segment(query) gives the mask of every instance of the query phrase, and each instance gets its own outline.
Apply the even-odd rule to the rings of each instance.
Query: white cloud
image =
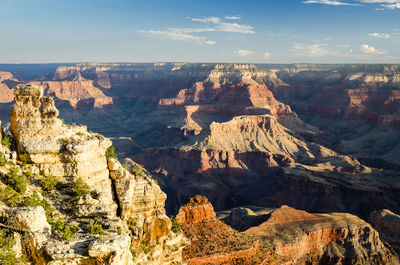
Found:
[[[235,53],[242,57],[245,57],[249,55],[255,54],[255,52],[253,51],[242,49],[241,50],[235,51]]]
[[[227,32],[232,32],[246,34],[254,34],[253,27],[248,25],[244,25],[236,23],[219,23],[216,27],[216,31]]]
[[[400,2],[397,2],[397,3],[386,5],[382,5],[385,7],[389,9],[400,9]]]
[[[226,16],[223,18],[231,20],[238,20],[242,18],[239,16]]]
[[[363,4],[381,4],[381,8],[375,8],[377,9],[375,10],[383,10],[382,8],[393,9],[395,9],[400,8],[400,0],[354,0],[351,2],[343,0],[339,1],[333,0],[305,0],[307,1],[302,1],[302,3],[309,4],[323,4],[335,6],[359,6]],[[353,2],[356,1],[360,3],[361,4],[353,3]]]
[[[330,56],[336,54],[336,53],[327,49],[323,47],[323,44],[304,44],[294,43],[292,49],[292,53],[293,51],[296,55],[303,56],[318,57],[325,56]]]
[[[323,4],[337,6],[343,6],[341,5],[350,6],[355,6],[360,4],[353,4],[340,1],[330,0],[308,0],[306,1],[302,1],[302,3],[307,4]]]
[[[390,9],[395,9],[400,8],[400,0],[357,0],[363,3],[374,4],[381,4],[381,6]],[[377,10],[382,10],[378,8],[377,8]]]
[[[380,33],[374,32],[376,33],[371,33],[367,34],[371,37],[380,38],[389,38],[390,36],[390,34],[384,33]]]
[[[270,52],[265,52],[264,55],[264,59],[269,59],[270,55],[271,56]]]
[[[210,17],[206,18],[192,18],[192,22],[193,21],[205,23],[209,23],[216,24],[220,22],[220,18],[216,17]]]
[[[147,31],[140,31],[138,32],[144,33],[149,36],[152,37],[162,39],[174,40],[185,41],[190,41],[202,44],[213,45],[217,43],[215,41],[207,40],[205,37],[197,36],[182,32],[169,30],[165,31],[157,31],[149,30]]]
[[[253,34],[255,33],[252,26],[241,24],[236,23],[222,22],[219,18],[215,17],[210,17],[206,18],[192,18],[192,22],[193,21],[204,23],[211,23],[215,25],[214,27],[214,31],[227,32],[232,32],[246,34]]]
[[[187,17],[193,21],[208,24],[208,27],[196,28],[169,28],[165,30],[144,30],[138,31],[145,34],[148,35],[146,36],[162,39],[176,40],[183,41],[189,41],[198,43],[202,44],[213,45],[217,43],[213,40],[209,40],[203,36],[198,36],[194,33],[215,32],[228,32],[246,34],[254,34],[253,26],[235,23],[221,22],[221,19],[217,17],[193,18]],[[230,19],[236,19],[241,17],[230,17]]]
[[[386,54],[386,52],[382,50],[377,50],[377,49],[373,47],[368,45],[369,44],[362,44],[360,47],[362,53],[369,54],[375,54],[375,55],[379,54],[383,55],[381,54]]]

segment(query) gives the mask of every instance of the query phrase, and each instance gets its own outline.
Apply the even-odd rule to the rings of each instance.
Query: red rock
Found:
[[[12,101],[13,101],[14,96],[11,89],[9,88],[8,87],[6,84],[0,83],[0,103],[8,103]]]
[[[208,200],[207,198],[203,196],[198,195],[191,198],[188,203],[181,207],[177,216],[176,216],[178,223],[197,223],[204,222],[216,219],[216,215],[213,208],[212,204]]]
[[[57,98],[62,100],[66,100],[70,103],[72,107],[77,108],[79,103],[84,103],[91,99],[93,100],[92,107],[96,108],[100,108],[113,105],[113,100],[111,97],[105,96],[101,89],[95,86],[94,81],[88,80],[79,80],[77,81],[34,81],[29,83],[31,84],[44,87],[46,95],[53,95]]]

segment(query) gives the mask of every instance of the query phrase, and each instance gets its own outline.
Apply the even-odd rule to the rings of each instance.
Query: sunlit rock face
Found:
[[[166,216],[164,207],[166,195],[148,173],[143,169],[133,174],[115,159],[106,159],[106,149],[112,145],[110,140],[101,135],[87,131],[86,126],[67,125],[58,117],[59,113],[52,98],[44,96],[43,88],[35,85],[21,85],[14,88],[15,102],[11,117],[11,132],[17,148],[18,159],[24,163],[35,177],[40,179],[44,175],[54,177],[62,186],[53,191],[47,199],[57,213],[62,215],[67,223],[78,225],[80,232],[71,239],[65,241],[53,235],[42,207],[36,208],[11,208],[6,211],[10,220],[15,220],[16,229],[23,229],[29,236],[20,240],[21,245],[25,246],[35,264],[108,264],[113,265],[128,264],[181,264],[182,250],[188,243],[182,233],[171,232],[171,220]],[[91,191],[77,197],[71,191],[78,180],[82,180]],[[91,221],[104,228],[101,236],[92,235]],[[29,192],[43,191],[33,183],[28,186]],[[41,224],[32,226],[27,219],[37,211],[37,216],[31,220]],[[45,227],[47,232],[43,232],[41,227]]]

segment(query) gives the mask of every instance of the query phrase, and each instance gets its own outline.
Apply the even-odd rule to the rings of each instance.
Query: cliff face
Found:
[[[189,200],[189,202],[181,207],[177,217],[177,221],[182,227],[184,233],[192,243],[184,249],[183,254],[184,260],[189,265],[212,264],[256,264],[254,256],[258,250],[258,244],[252,237],[239,233],[217,219],[213,207],[206,197],[196,196]]]
[[[270,248],[274,248],[276,255],[292,260],[292,264],[392,264],[398,264],[399,260],[393,253],[387,249],[379,238],[379,234],[367,223],[355,216],[348,214],[335,213],[331,214],[310,214],[306,212],[297,210],[286,206],[282,206],[271,213],[267,221],[256,227],[248,229],[245,233],[254,236],[259,239],[263,247]]]
[[[370,225],[353,215],[341,213],[321,214],[312,214],[285,206],[267,211],[260,225],[251,227],[243,232],[235,231],[230,227],[214,217],[212,206],[205,197],[197,196],[181,207],[177,219],[186,235],[193,243],[184,250],[185,261],[189,264],[333,264],[399,264],[399,260],[392,251],[388,250],[380,239],[378,234]],[[195,218],[184,218],[184,216],[197,217]],[[210,213],[204,216],[205,212]]]
[[[0,103],[6,103],[11,102],[13,98],[12,91],[6,84],[2,83],[0,83]]]
[[[386,209],[381,210],[372,212],[370,216],[369,221],[374,228],[380,233],[381,238],[390,243],[391,246],[398,252],[400,252],[400,215],[394,213]]]
[[[14,109],[11,115],[11,131],[17,150],[19,160],[23,162],[24,166],[15,170],[22,172],[29,171],[32,177],[28,182],[26,195],[21,202],[5,203],[9,206],[3,210],[11,228],[15,231],[24,231],[28,235],[17,242],[22,246],[20,251],[25,254],[36,264],[173,264],[179,264],[181,260],[181,251],[186,244],[183,235],[171,232],[171,222],[165,214],[164,204],[167,197],[147,172],[142,170],[131,173],[116,160],[105,156],[107,148],[111,146],[111,141],[101,135],[88,132],[85,126],[65,125],[58,117],[58,111],[55,107],[53,98],[43,97],[44,89],[38,86],[19,86],[14,89],[15,99]],[[37,207],[14,207],[28,201],[33,202],[43,200]],[[51,190],[43,184],[43,179],[56,181],[58,187]],[[6,164],[0,171],[5,172],[10,165]],[[47,194],[44,198],[37,197],[39,193]]]
[[[68,101],[73,108],[100,108],[110,106],[113,104],[113,99],[104,95],[100,88],[96,87],[94,81],[90,80],[85,80],[81,76],[71,81],[40,81],[30,82],[30,84],[39,86],[44,87],[47,95],[55,96],[57,99]]]

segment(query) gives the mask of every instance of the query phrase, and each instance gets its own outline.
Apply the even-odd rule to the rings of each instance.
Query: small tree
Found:
[[[14,167],[15,168],[10,168],[8,173],[5,177],[5,183],[10,186],[16,191],[22,194],[24,194],[26,190],[26,186],[27,186],[25,178],[23,175],[19,175],[18,172],[18,168]]]
[[[117,158],[118,156],[115,152],[115,148],[114,146],[110,146],[106,151],[105,155],[106,155],[107,158]]]
[[[6,135],[8,136],[4,136],[1,140],[1,144],[6,147],[9,148],[10,148],[10,147],[12,144],[10,136]]]

